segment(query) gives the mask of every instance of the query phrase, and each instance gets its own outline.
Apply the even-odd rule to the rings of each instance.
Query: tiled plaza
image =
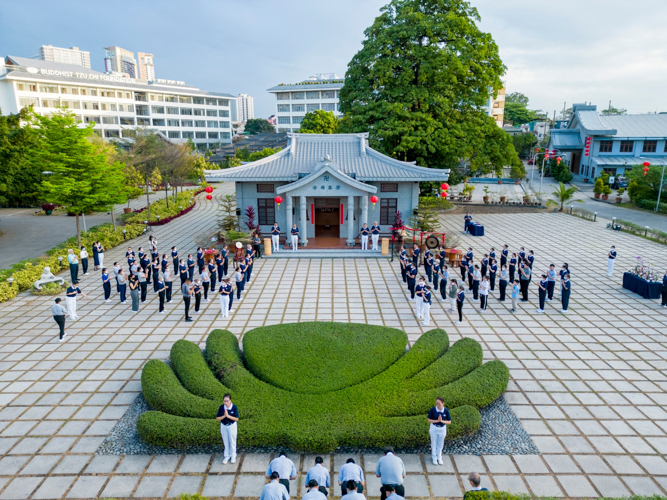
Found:
[[[0,306],[0,499],[100,498],[170,498],[182,492],[199,492],[209,497],[259,497],[270,454],[244,454],[235,465],[222,466],[220,456],[200,455],[123,456],[94,455],[95,451],[140,391],[141,368],[148,358],[167,359],[172,343],[182,338],[202,343],[212,328],[227,328],[239,336],[257,326],[296,321],[336,321],[381,324],[404,329],[413,342],[428,328],[445,328],[453,342],[463,336],[475,338],[484,346],[485,360],[500,358],[510,367],[511,381],[505,397],[542,455],[447,456],[444,466],[432,466],[428,456],[402,455],[408,471],[405,495],[409,497],[462,497],[468,472],[480,471],[485,487],[559,498],[667,494],[667,310],[622,289],[622,273],[639,256],[655,264],[660,273],[667,265],[667,247],[605,229],[605,222],[594,223],[563,214],[479,215],[487,234],[482,238],[463,237],[461,216],[443,216],[445,230],[458,234],[462,247],[472,246],[477,259],[492,246],[536,251],[535,272],[545,272],[549,264],[570,263],[573,287],[569,313],[559,314],[559,302],[548,303],[544,314],[537,314],[536,288],[531,289],[531,303],[521,303],[516,314],[509,313],[510,301],[502,303],[491,297],[488,310],[479,314],[468,293],[463,324],[455,325],[446,303],[433,300],[431,327],[421,327],[401,281],[397,259],[297,259],[259,260],[242,303],[235,302],[231,317],[222,319],[217,299],[205,304],[193,323],[184,323],[182,302],[176,293],[165,315],[158,315],[154,293],[135,315],[112,294],[112,302],[104,303],[99,271],[83,277],[81,286],[90,298],[79,300],[79,321],[68,322],[66,342],[58,343],[56,326],[50,314],[51,298],[24,294]],[[225,184],[217,189],[212,203],[199,196],[196,210],[154,230],[162,252],[176,244],[181,252],[195,252],[195,236],[216,226],[217,199],[234,188]],[[357,457],[367,472],[367,496],[379,496],[379,484],[373,473],[377,455]],[[292,486],[292,496],[302,497],[302,482],[314,456],[292,454],[301,476]],[[607,278],[607,250],[615,243],[619,254],[614,278]],[[324,462],[335,472],[349,455],[330,454]],[[124,246],[107,252],[105,265],[124,260]],[[147,247],[147,236],[128,244]]]

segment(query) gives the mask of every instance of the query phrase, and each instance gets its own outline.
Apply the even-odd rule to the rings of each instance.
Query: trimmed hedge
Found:
[[[171,195],[169,198],[169,204],[167,208],[167,202],[165,198],[161,198],[151,203],[150,208],[151,217],[148,219],[148,212],[144,213],[146,207],[140,212],[135,212],[125,219],[127,223],[136,224],[143,224],[146,219],[151,223],[156,223],[158,214],[162,223],[162,219],[167,219],[171,220],[176,217],[182,215],[183,212],[195,204],[195,196],[203,191],[202,190],[196,191],[189,190],[176,194],[176,202]],[[184,211],[178,208],[182,206],[186,207]]]
[[[654,211],[658,200],[650,200],[644,199],[642,200],[637,200],[635,203],[638,207],[649,210]],[[658,213],[667,214],[667,203],[660,202],[658,208]]]
[[[213,418],[225,392],[229,391],[240,411],[239,441],[247,446],[288,446],[296,450],[322,452],[349,445],[375,447],[389,444],[404,447],[422,446],[430,441],[426,413],[438,395],[443,396],[453,418],[446,439],[454,439],[477,431],[481,423],[479,409],[495,400],[507,387],[510,372],[501,360],[482,364],[482,348],[476,341],[464,337],[449,348],[449,338],[444,330],[432,330],[423,335],[410,349],[392,363],[389,354],[374,363],[373,370],[363,366],[370,360],[354,352],[356,344],[348,345],[350,337],[366,330],[359,325],[350,325],[351,333],[342,331],[349,325],[305,323],[301,332],[292,325],[283,325],[283,329],[261,329],[259,335],[249,331],[251,342],[244,342],[245,354],[259,362],[255,346],[264,349],[274,341],[305,352],[290,358],[297,364],[291,365],[268,358],[267,363],[300,373],[300,360],[304,358],[318,359],[326,335],[338,335],[335,346],[343,345],[342,355],[326,361],[328,369],[343,371],[342,380],[330,385],[329,391],[305,393],[278,387],[273,382],[260,379],[268,370],[257,370],[258,376],[246,367],[236,337],[229,331],[213,330],[207,339],[205,354],[195,344],[182,340],[174,344],[171,353],[172,369],[164,363],[153,360],[145,365],[142,375],[142,385],[147,402],[157,411],[144,413],[139,419],[138,428],[141,438],[150,444],[180,447],[220,442],[219,425]],[[269,376],[300,390],[305,390],[300,380],[284,377],[268,369]],[[387,339],[405,338],[392,329],[373,327],[371,338],[381,338],[381,329],[386,330]],[[360,350],[368,347],[363,335],[359,338]],[[338,371],[330,371],[326,378],[339,378]],[[313,342],[304,341],[306,331],[315,338]],[[364,368],[363,377],[351,370]],[[321,391],[327,384],[311,386]],[[299,333],[291,339],[287,336],[290,331]],[[271,331],[281,334],[271,339]],[[351,381],[371,377],[351,385]]]

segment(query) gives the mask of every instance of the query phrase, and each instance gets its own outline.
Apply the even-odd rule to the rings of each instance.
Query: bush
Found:
[[[599,178],[595,180],[593,192],[596,194],[602,194],[602,193],[604,186],[603,182],[601,178]]]
[[[446,210],[450,209],[455,208],[455,204],[447,199],[447,198],[431,196],[428,196],[419,198],[419,203],[426,206],[438,209]]]
[[[402,447],[421,446],[430,442],[426,414],[438,394],[443,396],[453,418],[446,439],[454,439],[477,431],[482,421],[478,409],[495,400],[507,387],[509,376],[508,368],[499,360],[482,365],[482,348],[476,341],[465,337],[449,348],[449,338],[444,330],[432,330],[423,335],[408,352],[403,351],[407,338],[403,332],[384,327],[327,323],[302,323],[262,328],[248,332],[244,338],[245,361],[240,351],[237,338],[229,331],[213,330],[207,339],[205,354],[194,343],[181,340],[174,345],[171,353],[173,370],[163,362],[153,360],[146,364],[142,373],[142,386],[146,400],[157,411],[144,413],[138,421],[139,436],[149,444],[181,447],[220,442],[219,423],[213,420],[223,394],[229,390],[240,411],[239,441],[247,446],[288,446],[296,450],[322,452],[349,445],[375,447],[389,444]],[[328,380],[302,380],[319,376]]]
[[[646,227],[622,220],[617,220],[616,224],[621,227],[621,231],[644,237],[659,243],[667,244],[667,233],[655,229],[649,228],[647,231]]]
[[[168,208],[166,199],[162,198],[154,202],[150,206],[150,211],[151,215],[148,219],[148,213],[145,208],[141,211],[133,214],[129,217],[125,219],[127,223],[134,224],[142,224],[147,220],[150,222],[157,222],[157,217],[160,216],[160,224],[164,218],[171,220],[176,216],[179,216],[185,209],[189,208],[195,204],[194,198],[198,192],[189,190],[177,194],[175,202],[172,196],[169,197],[169,204]],[[178,208],[183,206],[184,209]]]
[[[637,206],[644,209],[654,211],[658,200],[652,200],[642,199],[640,200],[636,200],[635,203]],[[660,202],[658,209],[658,213],[667,214],[667,203]]]
[[[40,296],[50,296],[57,295],[66,290],[68,286],[67,281],[62,285],[58,283],[48,283],[41,285],[41,290],[38,290],[34,287],[31,292],[33,295]]]
[[[602,187],[602,195],[607,195],[607,196],[611,194],[612,192],[612,190],[610,186],[606,185]]]

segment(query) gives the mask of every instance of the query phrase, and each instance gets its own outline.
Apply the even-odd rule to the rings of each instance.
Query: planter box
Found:
[[[606,200],[604,201],[608,200],[609,196],[609,195],[602,194],[604,195],[601,196],[602,200]]]
[[[503,184],[503,183],[502,179],[499,179],[497,183],[499,184]]]
[[[617,197],[616,196],[615,201],[617,204],[622,202],[622,197]]]
[[[52,215],[52,210],[45,210],[45,215]]]
[[[132,211],[132,209],[128,207],[126,207],[123,209],[124,213],[131,213]]]
[[[484,203],[488,203],[489,202],[489,198],[488,196],[484,196],[483,199]]]
[[[601,197],[600,193],[594,193],[594,198],[596,199],[600,199],[600,195]]]
[[[506,197],[501,197],[500,200],[501,203],[506,203],[507,200]]]
[[[516,180],[515,181],[515,185],[520,185],[520,180],[518,179]]]

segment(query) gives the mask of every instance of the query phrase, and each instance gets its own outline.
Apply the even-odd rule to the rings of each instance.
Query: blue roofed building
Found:
[[[596,105],[574,104],[572,116],[566,128],[551,130],[548,149],[557,149],[574,175],[592,179],[599,175],[602,171],[615,175],[621,175],[628,170],[647,161],[654,165],[663,165],[667,163],[667,114],[618,115],[604,116],[599,114]],[[590,138],[590,156],[585,155],[586,138]]]

